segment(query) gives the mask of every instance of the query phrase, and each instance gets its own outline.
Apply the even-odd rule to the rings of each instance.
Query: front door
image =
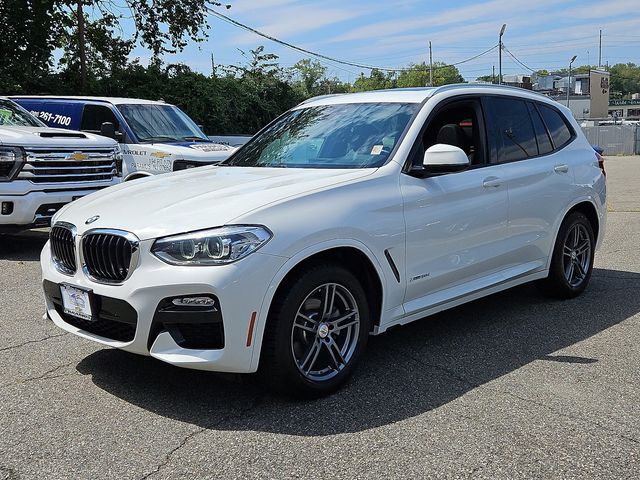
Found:
[[[503,254],[502,244],[507,234],[508,205],[507,190],[503,180],[503,165],[489,164],[483,116],[479,100],[472,99],[447,104],[430,117],[422,138],[422,148],[418,149],[418,160],[422,159],[424,150],[436,143],[453,144],[463,149],[469,156],[471,165],[466,171],[427,178],[417,178],[405,173],[401,175],[400,184],[404,202],[404,214],[406,225],[406,288],[404,308],[408,316],[468,293],[485,288],[499,281],[501,271],[507,267]]]

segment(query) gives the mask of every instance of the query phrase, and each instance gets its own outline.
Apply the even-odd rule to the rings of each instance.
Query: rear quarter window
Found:
[[[573,135],[563,115],[554,109],[545,105],[539,104],[538,107],[544,121],[553,140],[555,150],[561,148],[571,141]]]

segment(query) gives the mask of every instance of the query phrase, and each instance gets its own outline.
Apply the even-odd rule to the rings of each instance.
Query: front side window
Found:
[[[45,125],[17,104],[8,100],[0,99],[0,126],[13,126],[36,127],[45,127]]]
[[[539,109],[553,140],[555,149],[561,148],[571,140],[572,134],[561,114],[554,109],[545,105],[540,104]]]
[[[141,143],[162,143],[192,141],[201,141],[208,142],[209,140],[196,124],[183,112],[179,108],[169,105],[147,104],[126,104],[116,106],[122,114],[133,133]]]
[[[501,98],[489,97],[488,103],[492,112],[491,116],[497,145],[499,163],[526,159],[538,155],[538,149],[534,129],[527,105],[523,100],[508,98]]]
[[[108,107],[100,105],[93,105],[89,104],[84,106],[81,124],[81,130],[88,131],[94,133],[100,133],[102,124],[106,122],[113,123],[116,130],[119,130],[119,123],[113,111]]]
[[[419,108],[419,104],[381,103],[360,103],[356,104],[323,105],[298,109],[288,112],[255,138],[222,165],[231,166],[309,168],[358,168],[379,167],[385,163],[407,127],[414,112]]]

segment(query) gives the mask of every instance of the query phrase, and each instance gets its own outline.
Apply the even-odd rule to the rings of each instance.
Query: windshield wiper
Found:
[[[152,141],[150,142],[157,141],[178,141],[178,139],[174,137],[163,135],[159,135],[155,136],[150,136],[140,140],[143,142],[147,142]]]
[[[205,142],[210,142],[210,140],[197,136],[185,136],[181,137],[183,140],[187,140]]]

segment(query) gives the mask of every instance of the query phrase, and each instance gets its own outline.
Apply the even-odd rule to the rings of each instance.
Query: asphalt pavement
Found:
[[[596,257],[594,274],[587,292],[571,301],[550,300],[528,285],[462,306],[371,339],[368,351],[353,380],[335,396],[309,402],[292,401],[264,392],[247,378],[178,369],[155,360],[102,347],[64,332],[43,317],[38,256],[47,236],[44,231],[0,238],[0,480],[30,479],[339,478],[592,478],[637,479],[640,472],[640,157],[607,158],[610,210],[605,242]]]

